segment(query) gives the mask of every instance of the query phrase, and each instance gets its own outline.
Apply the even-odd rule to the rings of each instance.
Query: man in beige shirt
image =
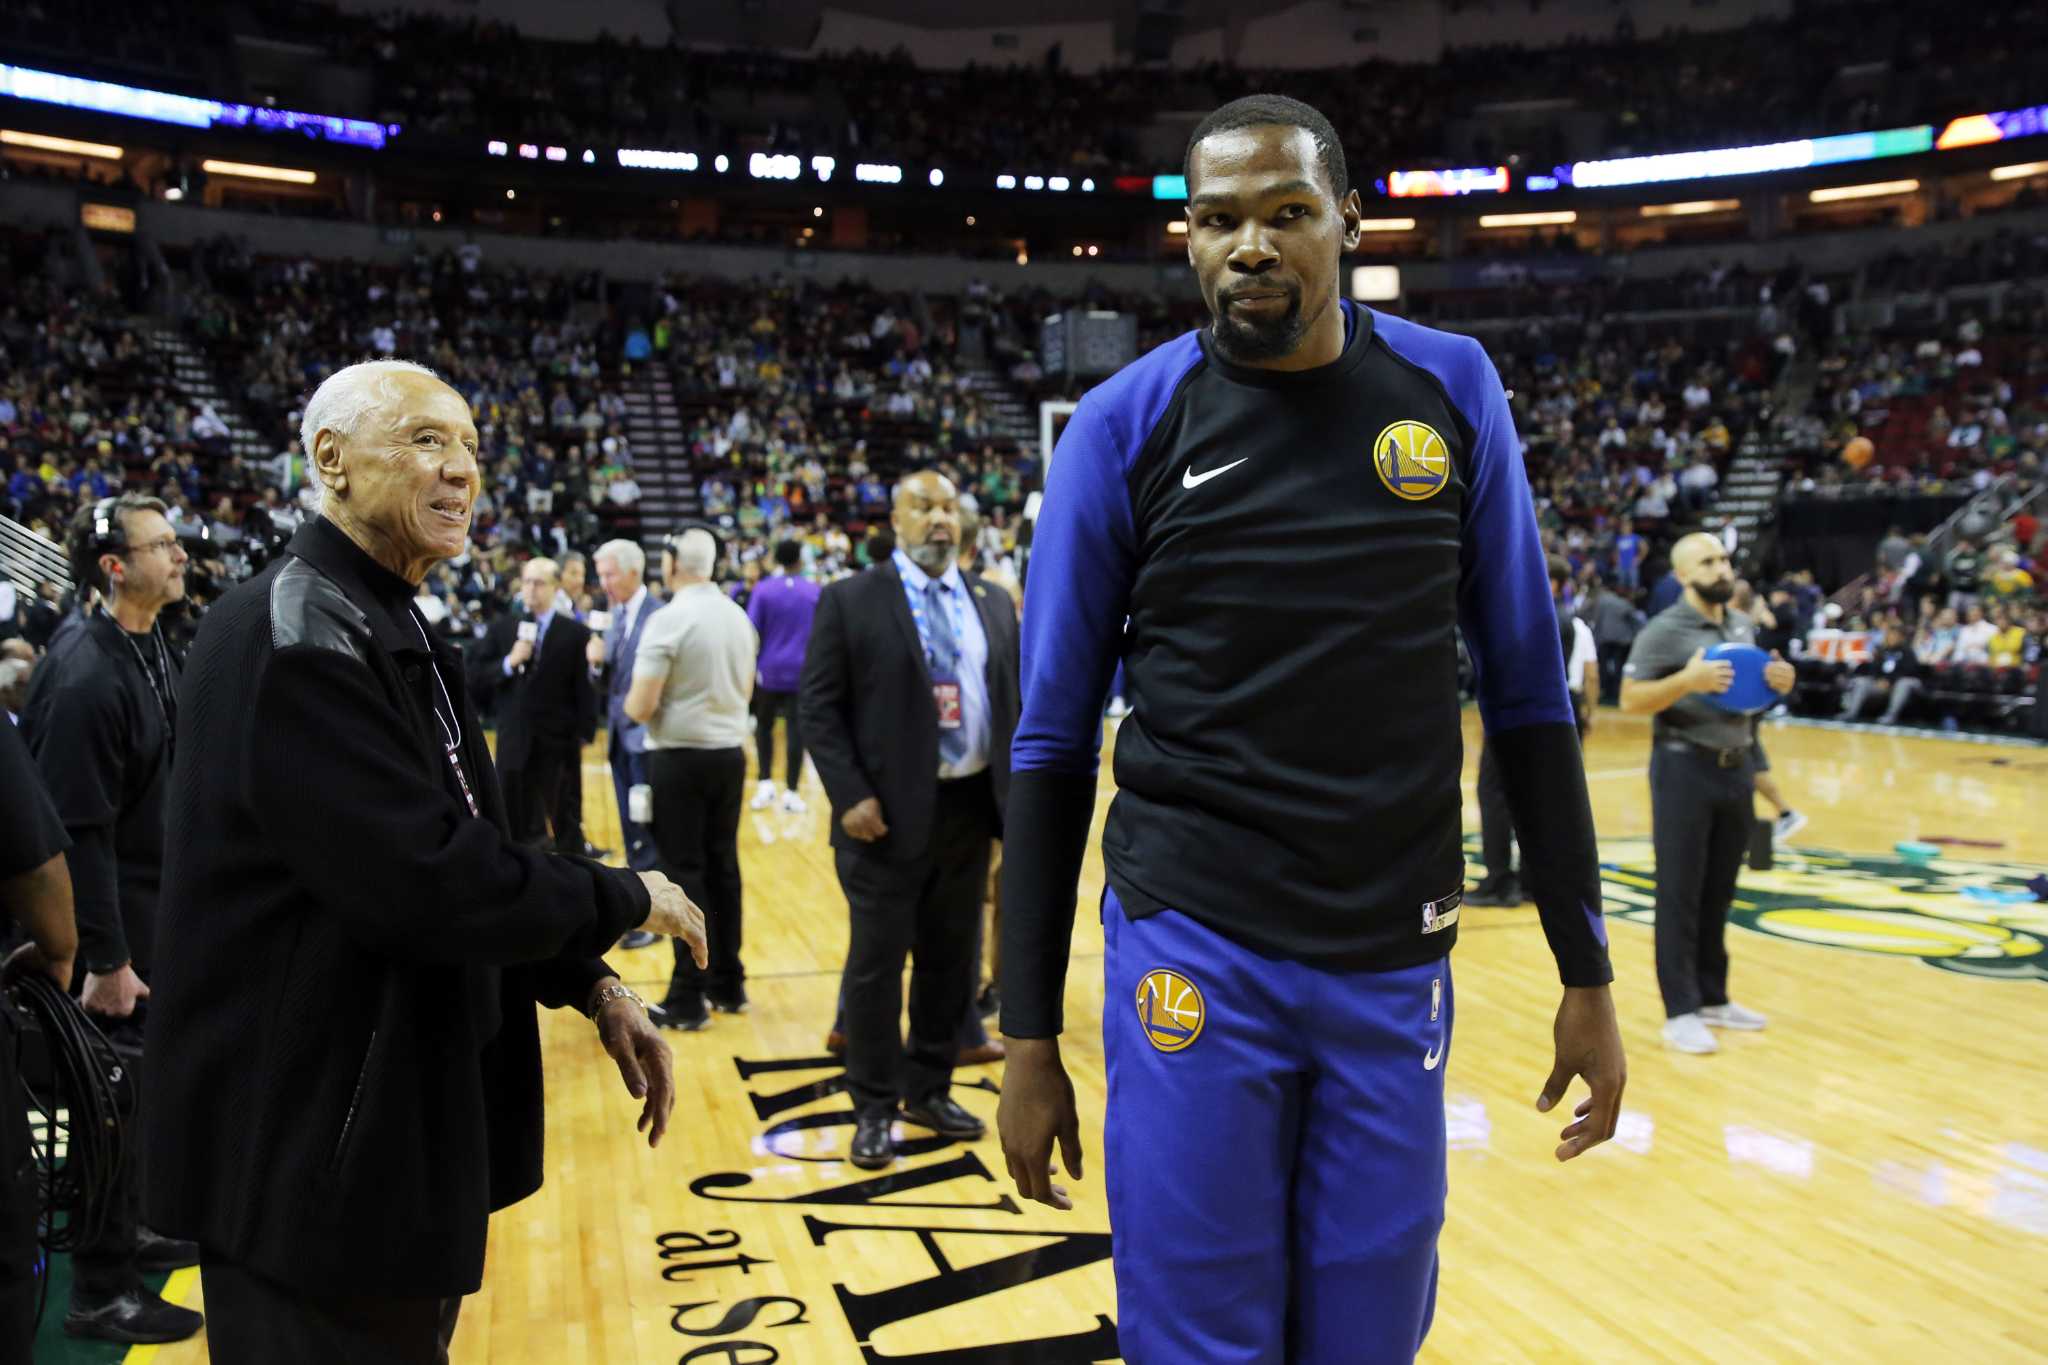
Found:
[[[736,842],[747,770],[743,745],[750,728],[749,704],[755,679],[758,638],[747,614],[710,581],[719,548],[711,533],[693,528],[672,539],[664,554],[664,576],[674,591],[670,601],[646,621],[634,660],[633,681],[623,707],[629,718],[646,726],[647,777],[653,790],[653,832],[658,866],[704,909],[710,966],[700,969],[681,944],[658,1023],[693,1032],[709,1023],[709,1009],[738,1014],[748,1007],[741,961],[742,887]]]

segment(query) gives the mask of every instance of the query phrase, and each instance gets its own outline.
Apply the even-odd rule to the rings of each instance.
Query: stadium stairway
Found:
[[[1015,393],[1006,378],[990,368],[977,367],[966,370],[966,390],[988,416],[991,435],[998,441],[1013,442],[1026,449],[1034,449],[1038,438],[1038,419],[1036,411]]]
[[[153,319],[135,319],[135,325],[173,388],[186,397],[196,412],[200,404],[210,403],[229,429],[232,451],[253,465],[275,459],[280,452],[265,442],[240,402],[230,396],[203,350],[173,324]]]
[[[660,544],[681,522],[700,515],[695,471],[682,412],[676,400],[669,370],[648,364],[622,379],[621,390],[626,406],[624,429],[631,446],[633,475],[642,492],[638,506],[641,542],[657,558]]]

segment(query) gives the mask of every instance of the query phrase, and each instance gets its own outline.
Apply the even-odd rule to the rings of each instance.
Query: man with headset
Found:
[[[75,627],[60,631],[33,678],[20,726],[72,843],[69,860],[78,926],[82,1005],[118,1043],[140,1049],[163,861],[167,788],[173,758],[179,665],[157,621],[163,608],[184,598],[187,557],[158,499],[129,494],[101,500],[74,519],[68,546],[78,582],[96,589],[101,599]],[[196,1245],[157,1237],[138,1225],[137,1163],[126,1164],[124,1196],[105,1236],[77,1251],[67,1333],[129,1343],[163,1343],[191,1337],[203,1323],[200,1314],[165,1302],[144,1284],[144,1274],[198,1263]]]

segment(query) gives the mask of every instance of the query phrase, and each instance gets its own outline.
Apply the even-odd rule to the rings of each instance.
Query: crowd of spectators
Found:
[[[1363,179],[1398,165],[1499,164],[1517,156],[1542,167],[1584,155],[1641,153],[1886,127],[2022,105],[2039,98],[2030,55],[2048,44],[2048,20],[2034,7],[1961,7],[1930,0],[1848,0],[1795,6],[1791,15],[1732,29],[1638,38],[1625,15],[1609,37],[1544,48],[1455,48],[1425,66],[1376,61],[1316,70],[1255,70],[1217,63],[1184,69],[1129,65],[1092,73],[1064,70],[1056,51],[1043,62],[942,71],[917,68],[905,54],[831,53],[808,58],[644,44],[605,37],[584,44],[531,40],[502,22],[416,14],[370,16],[278,0],[132,8],[117,25],[98,21],[99,4],[56,6],[29,0],[0,21],[0,38],[42,52],[76,51],[82,61],[102,60],[111,34],[125,62],[145,61],[157,40],[166,72],[186,79],[228,62],[238,31],[318,46],[371,76],[371,103],[341,112],[402,124],[416,138],[501,139],[742,151],[782,147],[975,168],[1153,173],[1137,139],[1158,110],[1206,109],[1252,91],[1283,90],[1316,104],[1331,117]],[[1478,106],[1536,99],[1558,103],[1559,112],[1451,146],[1448,130]],[[1589,110],[1605,119],[1598,147],[1574,145],[1566,124]],[[198,43],[211,54],[197,64],[169,60]]]

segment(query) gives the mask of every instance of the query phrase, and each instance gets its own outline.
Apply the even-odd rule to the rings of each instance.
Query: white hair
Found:
[[[645,551],[639,544],[625,539],[616,539],[601,544],[593,554],[593,561],[610,557],[619,571],[644,577],[646,561]]]
[[[718,542],[709,532],[694,528],[683,532],[671,542],[671,551],[675,560],[675,570],[678,577],[687,575],[703,579],[710,578],[718,556]]]
[[[352,434],[368,414],[394,398],[390,380],[400,373],[420,374],[439,381],[436,372],[416,362],[388,357],[352,364],[334,372],[318,386],[304,408],[299,427],[301,450],[309,465],[313,459],[315,439],[322,429],[344,435]]]

